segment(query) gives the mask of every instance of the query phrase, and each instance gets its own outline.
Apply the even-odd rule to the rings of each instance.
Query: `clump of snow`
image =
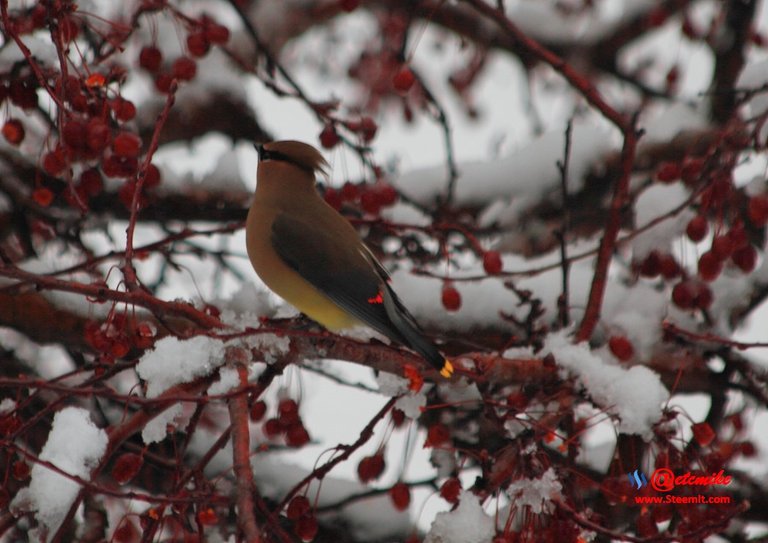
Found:
[[[247,190],[241,177],[238,154],[235,149],[230,149],[221,154],[216,165],[209,174],[203,177],[201,181],[200,186],[220,191],[230,191],[237,192]]]
[[[10,413],[15,410],[17,405],[16,401],[10,398],[4,398],[0,403],[0,415],[4,415]]]
[[[144,354],[136,367],[138,375],[147,382],[147,397],[156,397],[167,390],[178,384],[191,382],[195,379],[209,374],[225,362],[225,350],[224,343],[220,340],[204,336],[197,336],[184,340],[169,336],[157,341],[154,349]]]
[[[147,397],[156,397],[176,385],[190,382],[197,378],[208,375],[225,362],[225,344],[220,340],[204,336],[197,336],[184,340],[169,336],[157,342],[153,350],[145,353],[136,367],[139,377],[147,382]],[[168,425],[174,424],[183,413],[182,404],[176,404],[166,409],[144,426],[141,436],[146,443],[158,442],[165,438]]]
[[[40,454],[40,459],[51,463],[68,474],[89,480],[91,471],[100,461],[106,450],[108,442],[108,437],[105,431],[96,427],[85,408],[68,407],[55,414],[48,438]],[[29,486],[18,493],[12,504],[12,508],[27,511],[33,511],[42,528],[41,540],[46,541],[59,527],[79,493],[80,485],[73,480],[53,471],[46,466],[34,464],[31,471],[31,480]]]
[[[426,405],[427,401],[426,396],[424,391],[426,387],[422,387],[422,390],[416,393],[412,392],[401,397],[396,401],[394,407],[404,412],[405,416],[411,419],[416,419],[422,414],[422,410]]]
[[[376,377],[376,380],[379,390],[382,395],[393,397],[406,393],[409,389],[409,380],[394,374],[386,372],[379,372]]]
[[[459,505],[454,510],[437,514],[425,539],[425,543],[486,543],[491,541],[495,534],[495,524],[493,518],[486,514],[476,496],[469,491],[461,491]]]
[[[234,292],[230,298],[215,301],[214,305],[221,308],[221,320],[226,324],[239,327],[252,325],[258,327],[258,317],[273,318],[279,305],[275,296],[266,288],[257,288],[253,283],[245,282]]]
[[[754,62],[746,65],[741,72],[736,86],[741,89],[759,89],[768,83],[768,61]],[[747,103],[750,116],[758,116],[763,114],[768,108],[768,97],[765,92],[756,92]],[[767,129],[763,126],[763,133]]]
[[[652,435],[652,425],[660,419],[662,412],[662,404],[668,400],[669,393],[660,380],[658,375],[645,366],[635,366],[628,369],[607,363],[590,350],[586,342],[574,345],[567,336],[567,330],[549,334],[546,340],[543,352],[552,354],[560,367],[575,377],[596,403],[619,417],[619,430],[624,433],[635,434],[648,438]]]
[[[266,363],[271,364],[278,360],[282,356],[288,354],[290,350],[290,337],[286,336],[281,336],[271,333],[254,333],[246,338],[245,343],[251,348],[259,350],[263,356]]]
[[[167,408],[148,422],[147,422],[142,430],[142,439],[147,445],[162,441],[168,433],[168,427],[176,425],[177,419],[181,417],[183,410],[181,404],[176,404]]]
[[[234,368],[228,367],[220,368],[219,375],[219,379],[210,386],[208,390],[208,395],[220,395],[225,394],[239,385],[239,376],[238,371]]]
[[[462,163],[455,187],[455,203],[461,205],[486,204],[501,198],[518,199],[517,206],[535,202],[559,186],[560,174],[556,163],[562,160],[565,138],[565,126],[543,135],[529,144],[501,159]],[[606,130],[593,124],[589,121],[578,120],[573,123],[572,144],[569,162],[570,177],[573,181],[571,190],[578,190],[582,185],[582,179],[589,169],[614,146]],[[421,204],[430,204],[445,190],[447,175],[444,166],[414,170],[403,175],[394,182],[406,195]]]
[[[476,403],[482,401],[482,396],[476,384],[469,381],[463,377],[452,382],[439,382],[439,393],[441,398],[447,403],[456,405],[460,408],[462,404],[474,409]]]
[[[688,190],[681,182],[672,184],[654,184],[640,194],[635,201],[635,222],[637,227],[641,228],[656,219],[670,212],[687,201],[691,195]],[[664,219],[641,233],[631,241],[635,258],[641,260],[653,250],[669,251],[673,241],[679,238],[685,230],[688,223],[695,215],[688,208]]]
[[[533,514],[552,513],[554,509],[554,501],[562,499],[562,486],[551,466],[540,478],[532,479],[527,478],[519,479],[510,484],[507,489],[507,493],[510,499],[518,508],[528,506]]]

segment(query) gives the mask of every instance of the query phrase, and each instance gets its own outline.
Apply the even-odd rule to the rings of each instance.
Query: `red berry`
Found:
[[[721,235],[713,237],[711,248],[711,252],[714,256],[716,258],[721,261],[725,261],[733,252],[736,248],[733,239],[726,235]]]
[[[659,167],[656,174],[658,180],[664,183],[670,183],[675,181],[681,177],[682,172],[682,168],[680,164],[676,162],[662,162]]]
[[[53,192],[47,188],[43,187],[37,187],[32,193],[32,198],[34,202],[42,207],[48,207],[52,202],[54,198]]]
[[[731,256],[732,262],[745,273],[749,273],[755,269],[757,261],[757,252],[752,245],[745,245],[734,252]]]
[[[201,525],[208,526],[215,525],[218,521],[218,517],[215,511],[211,507],[207,507],[198,511],[196,517],[198,521]]]
[[[292,498],[287,506],[286,513],[287,518],[291,520],[297,520],[309,512],[311,507],[310,502],[306,496],[299,495]]]
[[[343,202],[342,197],[339,191],[331,187],[325,189],[323,196],[326,203],[336,210],[340,210]]]
[[[86,127],[84,123],[75,119],[70,119],[64,123],[61,132],[61,138],[64,143],[71,148],[76,149],[81,149],[86,147]]]
[[[693,436],[699,445],[705,447],[712,443],[716,436],[715,432],[709,424],[705,422],[697,423],[692,425]]]
[[[697,157],[687,158],[682,167],[681,177],[684,182],[689,185],[694,184],[698,181],[704,166],[704,159]]]
[[[136,108],[132,101],[121,98],[114,99],[111,104],[111,108],[118,120],[124,122],[132,120],[136,114]]]
[[[383,207],[391,206],[395,204],[399,196],[397,190],[389,184],[385,183],[381,183],[376,185],[376,190],[379,196],[379,199]]]
[[[344,201],[349,202],[354,201],[360,196],[360,191],[358,185],[352,183],[348,181],[342,186],[341,191],[341,196]]]
[[[316,518],[312,515],[305,515],[298,520],[294,528],[295,534],[304,542],[310,542],[316,537],[318,530],[318,524]]]
[[[62,41],[66,44],[74,40],[79,35],[79,26],[77,21],[72,17],[66,16],[59,19],[59,30]]]
[[[712,251],[707,251],[699,257],[698,266],[698,273],[701,278],[706,281],[713,281],[719,276],[723,268],[723,261],[718,258]]]
[[[285,425],[296,423],[300,419],[299,414],[299,408],[297,402],[289,397],[280,401],[278,405],[278,417],[281,423]]]
[[[626,361],[632,358],[634,354],[634,349],[632,344],[625,336],[612,336],[609,340],[609,348],[613,355],[618,359],[622,361]]]
[[[133,453],[125,453],[117,458],[112,469],[112,477],[120,484],[124,484],[132,480],[137,475],[143,464],[143,456]]]
[[[660,272],[665,279],[672,279],[680,275],[681,269],[675,258],[671,254],[665,253],[659,255],[658,259]]]
[[[113,540],[117,543],[132,543],[139,540],[141,535],[135,525],[127,517],[123,517],[119,525],[115,530],[113,534]]]
[[[145,46],[141,51],[139,57],[139,62],[140,66],[150,72],[157,72],[160,68],[163,60],[161,51],[157,47],[151,46]]]
[[[425,441],[424,447],[436,447],[447,443],[450,439],[450,430],[444,424],[436,423],[428,428],[427,437]]]
[[[283,431],[283,426],[277,418],[271,418],[266,421],[262,427],[262,430],[267,438],[271,439],[276,437],[280,435]]]
[[[125,178],[134,176],[138,169],[138,160],[134,157],[121,157],[115,154],[112,154],[102,160],[102,169],[105,175],[116,178]],[[120,190],[121,192],[125,188],[125,184]],[[133,189],[131,189],[130,194],[132,194]]]
[[[28,463],[21,460],[18,460],[13,463],[12,468],[13,476],[17,481],[21,481],[25,480],[29,477],[31,469]]]
[[[155,79],[155,86],[158,91],[162,93],[169,93],[173,83],[174,78],[169,74],[164,73],[158,75]]]
[[[42,166],[45,172],[52,176],[55,176],[63,172],[66,167],[66,161],[62,151],[59,149],[44,154],[42,161]]]
[[[686,228],[686,234],[691,241],[696,242],[702,241],[706,236],[708,232],[708,223],[705,217],[698,215],[690,220]]]
[[[378,194],[372,190],[365,190],[360,197],[360,203],[364,212],[371,215],[378,216],[381,210],[382,205]]]
[[[144,183],[144,188],[151,189],[157,187],[161,181],[161,173],[158,167],[154,164],[150,163],[147,167],[145,172]]]
[[[739,223],[731,227],[726,235],[730,239],[733,252],[749,244],[748,236],[743,224]]]
[[[392,83],[395,90],[403,94],[409,92],[415,81],[415,76],[409,67],[404,66],[395,74],[392,80]]]
[[[442,289],[441,298],[442,304],[447,311],[457,311],[461,306],[461,296],[458,290],[450,283],[445,283]]]
[[[81,173],[79,185],[87,196],[95,196],[101,193],[103,189],[103,180],[97,168],[91,168]]]
[[[323,148],[330,149],[334,147],[341,141],[339,136],[336,131],[333,125],[327,124],[320,133],[319,138],[321,144]]]
[[[343,11],[350,12],[354,11],[360,4],[360,0],[339,0],[339,6]]]
[[[443,484],[440,489],[440,493],[441,497],[450,503],[457,503],[460,492],[462,488],[460,482],[458,478],[448,478]]]
[[[186,40],[188,49],[191,55],[197,57],[204,57],[209,51],[210,47],[210,43],[206,36],[201,32],[196,32],[188,35]]]
[[[675,305],[684,310],[689,310],[695,308],[696,304],[695,303],[697,294],[696,290],[690,281],[683,281],[674,285],[672,292],[672,300]]]
[[[191,80],[196,76],[197,66],[196,62],[188,57],[180,57],[174,61],[171,68],[173,76],[178,79],[186,81]]]
[[[383,454],[379,452],[373,455],[363,458],[358,465],[357,470],[358,476],[361,482],[366,483],[375,480],[381,475],[384,470],[385,464]]]
[[[403,511],[407,510],[411,500],[410,487],[403,482],[398,482],[389,490],[389,494],[395,508],[399,511]]]
[[[401,409],[394,408],[391,412],[391,416],[394,428],[400,428],[405,422],[405,414]]]
[[[220,44],[224,44],[228,42],[230,37],[230,32],[227,27],[216,23],[211,23],[205,27],[205,36],[211,43]]]
[[[34,80],[22,79],[12,79],[9,85],[8,94],[11,102],[23,109],[29,109],[36,108],[38,104],[37,87]]]
[[[289,446],[298,448],[303,446],[310,442],[310,437],[306,429],[301,422],[296,422],[298,423],[291,424],[288,428],[285,436],[287,445]]]
[[[694,302],[696,307],[700,309],[704,310],[708,309],[711,305],[713,300],[713,295],[711,290],[706,284],[700,283],[696,283],[696,294]]]
[[[502,270],[503,266],[501,256],[498,251],[486,251],[483,256],[483,266],[486,273],[490,275],[494,275],[499,274]]]
[[[657,250],[652,250],[641,263],[639,272],[643,277],[652,278],[657,277],[661,271],[661,267],[660,256]]]
[[[750,198],[748,204],[748,215],[751,223],[758,227],[764,226],[768,221],[768,195],[762,194]]]
[[[22,122],[16,119],[10,119],[2,126],[2,133],[7,142],[13,145],[18,145],[24,140],[25,132]]]
[[[64,154],[58,147],[56,150],[43,154],[43,170],[49,175],[57,176],[68,166],[64,158]]]
[[[372,118],[368,117],[363,117],[360,122],[359,127],[359,131],[364,141],[367,143],[371,142],[374,138],[376,134],[378,128],[376,122]]]
[[[267,408],[267,404],[262,400],[257,400],[251,407],[249,413],[250,420],[254,422],[258,422],[263,418],[266,413]]]
[[[112,151],[119,157],[133,158],[138,156],[140,152],[142,143],[139,136],[130,132],[120,132],[114,139],[112,143]]]
[[[110,144],[111,136],[111,131],[108,125],[103,120],[96,118],[92,118],[87,124],[85,128],[85,142],[87,149],[94,153],[100,153]]]

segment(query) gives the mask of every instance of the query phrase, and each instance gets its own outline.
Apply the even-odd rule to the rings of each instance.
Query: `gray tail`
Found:
[[[412,349],[420,355],[445,377],[449,378],[453,372],[453,366],[438,350],[432,342],[424,336],[423,332],[413,317],[405,307],[391,288],[387,285],[384,300],[384,306],[388,317],[400,337],[394,338]]]

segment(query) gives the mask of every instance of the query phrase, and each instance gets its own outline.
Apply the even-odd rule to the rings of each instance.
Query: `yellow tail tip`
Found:
[[[454,369],[453,365],[446,359],[444,362],[443,366],[439,373],[445,378],[449,378],[453,375]]]

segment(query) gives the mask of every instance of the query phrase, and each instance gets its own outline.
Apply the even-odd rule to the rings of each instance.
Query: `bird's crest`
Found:
[[[329,167],[328,163],[318,150],[311,146],[302,142],[291,140],[269,142],[257,147],[260,161],[274,160],[288,162],[313,173],[318,172],[326,176]]]

